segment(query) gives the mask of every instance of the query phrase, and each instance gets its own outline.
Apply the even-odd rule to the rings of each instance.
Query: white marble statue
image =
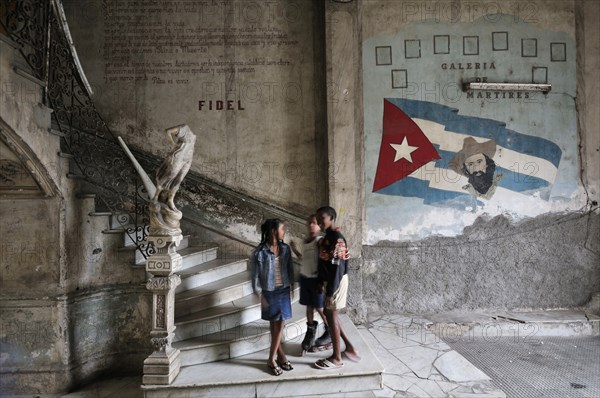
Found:
[[[196,137],[187,125],[180,125],[166,130],[168,138],[175,146],[165,158],[156,173],[156,185],[154,185],[146,172],[135,158],[123,140],[119,137],[119,142],[133,163],[148,193],[150,200],[149,206],[150,220],[150,235],[157,236],[172,236],[181,234],[180,223],[182,213],[175,207],[174,198],[182,181],[189,170],[193,159],[194,146]]]

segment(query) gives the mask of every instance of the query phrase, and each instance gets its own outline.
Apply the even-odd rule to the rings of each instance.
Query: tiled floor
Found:
[[[461,397],[506,397],[504,393],[493,385],[490,378],[466,360],[427,328],[428,320],[399,315],[393,315],[372,319],[368,324],[359,326],[359,330],[385,368],[383,390],[375,390],[370,394],[348,395],[344,397]]]
[[[470,363],[425,327],[428,320],[399,315],[371,318],[368,324],[358,326],[360,332],[385,368],[383,379],[384,389],[356,393],[330,394],[323,396],[332,398],[379,397],[506,397],[504,393],[494,386],[490,378]],[[97,382],[80,390],[64,396],[70,398],[137,398],[143,395],[140,388],[141,376],[137,377],[121,377]]]

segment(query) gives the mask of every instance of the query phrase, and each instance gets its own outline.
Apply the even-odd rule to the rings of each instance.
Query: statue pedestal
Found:
[[[178,374],[180,369],[180,352],[171,346],[175,328],[174,319],[175,289],[181,282],[179,275],[173,273],[181,268],[182,258],[175,250],[183,238],[179,235],[175,236],[148,236],[148,242],[152,247],[154,253],[149,256],[146,261],[146,271],[152,275],[145,286],[153,293],[153,311],[151,341],[154,347],[154,351],[144,362],[143,384],[170,384]]]
[[[143,384],[164,385],[172,384],[172,382],[177,376],[180,370],[180,352],[178,349],[170,348],[168,352],[158,353],[156,351],[147,358],[144,362],[143,371],[144,373],[142,382]]]
[[[176,248],[183,239],[183,235],[169,236],[153,236],[151,235],[147,237],[148,243],[153,249],[149,250],[152,254],[146,259],[146,271],[150,273],[154,276],[168,276],[179,270],[182,265],[182,257],[176,252]]]

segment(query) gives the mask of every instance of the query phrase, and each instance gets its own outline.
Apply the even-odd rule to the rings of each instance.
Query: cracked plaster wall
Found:
[[[242,0],[222,2],[179,2],[147,3],[135,1],[63,0],[72,35],[84,70],[94,90],[93,100],[114,133],[123,137],[130,146],[160,158],[168,152],[170,144],[163,133],[166,128],[186,122],[197,136],[192,171],[234,190],[286,208],[307,212],[323,203],[327,193],[325,182],[320,176],[327,172],[324,90],[324,79],[321,2],[282,0],[266,2],[249,2]],[[217,109],[217,101],[232,101],[232,109]]]
[[[0,114],[4,122],[33,154],[32,162],[51,179],[57,190],[44,199],[36,190],[30,194],[8,193],[10,185],[4,178],[0,198],[0,232],[3,238],[0,249],[0,389],[3,394],[48,394],[63,393],[75,385],[108,370],[141,371],[143,359],[152,351],[149,341],[151,317],[151,296],[144,288],[145,271],[131,268],[132,254],[117,251],[124,237],[100,233],[108,227],[107,219],[88,215],[94,211],[94,199],[77,199],[75,184],[66,178],[69,168],[68,160],[59,157],[59,137],[49,134],[50,110],[41,104],[41,86],[13,72],[13,66],[27,67],[19,52],[0,39]],[[8,146],[1,146],[2,177],[13,177],[6,166],[9,159],[16,159]]]
[[[436,237],[408,243],[381,242],[377,245],[363,247],[362,267],[356,275],[362,284],[362,298],[367,311],[383,313],[431,313],[454,310],[534,309],[569,308],[582,306],[590,300],[592,293],[600,290],[600,269],[598,265],[600,248],[600,217],[596,214],[546,215],[514,224],[502,215],[489,220],[479,219],[460,236],[452,238]]]
[[[500,206],[490,206],[462,212],[424,204],[405,210],[412,198],[387,196],[387,205],[380,205],[371,192],[373,168],[366,167],[366,219],[363,234],[362,258],[356,260],[350,300],[355,319],[363,319],[368,312],[435,312],[452,310],[554,308],[583,306],[600,287],[598,212],[600,156],[598,126],[599,89],[598,78],[600,55],[597,38],[599,29],[595,21],[600,13],[599,4],[593,1],[570,2],[557,0],[544,2],[534,1],[519,3],[518,20],[525,20],[535,29],[546,31],[549,37],[559,33],[574,44],[568,54],[575,67],[570,73],[553,80],[554,88],[568,82],[576,107],[551,104],[544,107],[543,113],[529,115],[530,122],[541,116],[542,135],[553,128],[551,117],[572,118],[569,139],[562,143],[563,155],[560,165],[570,176],[562,178],[546,203],[508,197]],[[423,30],[437,35],[441,26],[462,24],[466,27],[485,20],[492,31],[505,30],[490,10],[501,10],[517,18],[511,2],[467,1],[444,2],[400,1],[391,6],[385,1],[362,2],[362,30],[364,42],[374,37],[386,37],[402,32],[400,39],[421,40],[422,63],[470,61],[464,57],[437,55],[437,61],[427,58],[427,36],[417,37]],[[481,103],[482,116],[502,119],[505,112],[512,117],[521,111],[500,101],[492,104]],[[363,68],[405,68],[412,71],[410,60],[397,63],[405,54],[394,51],[393,66],[373,66],[363,63]],[[420,93],[425,101],[444,101],[430,85]],[[449,82],[452,76],[442,71],[429,77],[428,82]],[[369,98],[365,87],[365,135],[374,134],[368,123]],[[363,53],[364,59],[374,56],[368,47]],[[461,101],[450,104],[461,112]],[[481,35],[480,45],[484,47],[487,36]],[[389,95],[403,97],[400,89]],[[484,76],[494,72],[484,71],[474,74]],[[429,216],[414,216],[429,210]],[[397,42],[392,42],[393,50],[398,50]],[[374,227],[388,223],[389,228]],[[505,56],[498,63],[510,61]],[[509,35],[519,31],[515,30],[508,29]],[[546,64],[543,57],[537,63]],[[460,71],[466,77],[469,71]]]

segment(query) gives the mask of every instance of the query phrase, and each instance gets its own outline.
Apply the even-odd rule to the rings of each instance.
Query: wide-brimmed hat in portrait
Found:
[[[449,165],[452,170],[459,174],[463,174],[462,169],[466,159],[472,156],[480,153],[492,158],[496,151],[496,144],[494,140],[489,140],[485,142],[479,143],[472,137],[468,137],[464,139],[462,149],[450,160]]]

